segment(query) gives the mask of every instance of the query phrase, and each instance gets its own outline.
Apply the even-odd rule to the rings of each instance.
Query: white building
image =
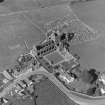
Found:
[[[74,81],[74,80],[75,79],[68,74],[63,72],[65,71],[61,70],[59,77],[59,78],[67,84],[68,84]]]

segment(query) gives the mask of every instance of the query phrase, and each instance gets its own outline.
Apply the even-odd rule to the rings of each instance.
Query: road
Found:
[[[50,73],[47,71],[42,67],[40,69],[33,71],[27,71],[26,73],[19,75],[19,77],[11,84],[6,88],[4,90],[1,94],[0,92],[0,97],[5,96],[14,86],[18,81],[27,77],[34,74],[42,74],[46,76],[46,78],[47,76],[49,80],[53,83],[67,96],[75,102],[81,105],[103,105],[105,102],[105,96],[99,97],[95,97],[84,95],[83,94],[68,90],[52,73]]]

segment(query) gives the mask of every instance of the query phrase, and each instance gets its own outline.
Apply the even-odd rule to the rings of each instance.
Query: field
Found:
[[[56,5],[63,4],[69,2],[71,0],[38,0],[42,8],[43,7],[50,7]]]
[[[88,42],[74,46],[72,46],[72,50],[80,55],[82,64],[84,66],[95,68],[99,71],[103,72],[104,70],[105,72],[105,25],[104,21],[105,17],[104,10],[105,12],[105,2],[104,0],[98,1],[100,0],[93,0],[93,1],[85,3],[86,2],[82,3],[77,3],[73,5],[71,5],[71,7],[74,13],[76,13],[76,14],[79,18],[82,21],[90,26],[94,29],[97,30],[100,37],[96,40],[89,42]]]
[[[37,25],[39,28],[45,32],[47,32],[45,31],[51,28],[49,27],[53,27],[57,25],[58,22],[59,24],[59,19],[63,19],[63,21],[67,21],[67,20],[69,21],[73,19],[76,19],[77,18],[72,11],[69,6],[70,5],[64,4],[59,5],[51,6],[49,9],[48,7],[35,10],[30,11],[25,13],[25,15],[32,23]],[[68,16],[68,18],[63,18],[67,16]]]
[[[67,98],[56,86],[53,86],[55,85],[48,80],[43,81],[45,82],[40,83],[37,87],[37,93],[39,97],[37,101],[37,104],[39,105],[43,105],[41,104],[46,105],[75,105],[75,103]],[[52,97],[49,97],[50,96]]]
[[[94,0],[90,2],[76,3],[72,5],[70,5],[70,6],[73,11],[79,18],[81,20],[85,23],[90,26],[96,30],[102,35],[103,34],[104,36],[105,28],[105,21],[104,23],[105,19],[104,21],[105,17],[105,13],[104,15],[105,7],[105,0],[99,0],[101,1],[98,0]]]
[[[10,1],[6,0],[4,1],[6,2],[1,3],[1,5],[7,7],[8,8],[13,12],[27,11],[41,8],[50,7],[56,5],[62,4],[66,4],[71,0],[8,0]]]
[[[103,46],[105,46],[104,42],[105,40],[101,38],[98,39],[94,41],[83,43],[85,44],[80,44],[72,46],[71,49],[73,52],[73,53],[77,53],[80,57],[80,61],[83,67],[91,68],[95,68],[99,71],[101,72],[105,71],[105,47]]]
[[[27,41],[28,46],[31,47],[31,46],[39,41],[43,40],[45,37],[46,36],[42,35],[41,31],[29,22],[27,20],[22,14],[12,14],[14,15],[0,16],[0,66],[4,67],[4,68],[10,65],[12,64],[10,63],[15,62],[12,60],[17,58],[15,57],[22,52],[24,48],[24,41]]]
[[[26,11],[39,8],[40,7],[39,3],[35,0],[8,0],[10,1],[6,0],[2,3],[1,4],[1,5],[9,9],[11,14],[11,12],[19,12]]]

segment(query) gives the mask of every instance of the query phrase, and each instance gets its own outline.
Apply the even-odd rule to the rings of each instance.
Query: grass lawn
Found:
[[[0,66],[4,67],[4,68],[9,66],[13,63],[16,58],[24,49],[24,41],[27,41],[28,46],[31,47],[32,47],[32,45],[37,43],[42,40],[44,40],[45,37],[40,30],[40,29],[37,28],[28,21],[23,15],[24,14],[13,14],[15,15],[0,16]]]

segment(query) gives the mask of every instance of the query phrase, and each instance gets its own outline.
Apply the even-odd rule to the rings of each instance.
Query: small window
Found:
[[[73,33],[68,33],[67,38],[68,36],[68,41],[70,41],[74,38],[75,34]]]
[[[36,47],[37,50],[41,50],[43,47],[44,46],[38,45]]]
[[[60,37],[61,42],[62,41],[66,39],[66,34],[64,32]]]

